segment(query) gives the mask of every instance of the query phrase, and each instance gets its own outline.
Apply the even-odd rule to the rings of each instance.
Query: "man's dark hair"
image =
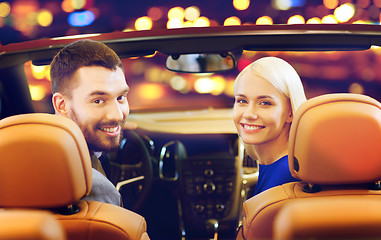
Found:
[[[75,86],[75,83],[69,82],[77,70],[82,67],[89,66],[100,66],[112,70],[116,70],[119,66],[124,72],[122,63],[117,54],[110,48],[103,43],[90,40],[80,40],[68,45],[59,51],[59,52],[54,58],[51,64],[50,74],[52,83],[52,93],[60,92],[70,95],[70,94],[67,90],[69,86],[71,87]]]

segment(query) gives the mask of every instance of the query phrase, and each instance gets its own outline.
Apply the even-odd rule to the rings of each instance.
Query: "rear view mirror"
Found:
[[[177,72],[194,73],[203,73],[224,71],[233,69],[236,65],[236,61],[235,57],[231,54],[185,54],[181,55],[172,55],[167,57],[166,64],[166,69]]]

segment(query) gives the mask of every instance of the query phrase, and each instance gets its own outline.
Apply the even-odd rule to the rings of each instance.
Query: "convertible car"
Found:
[[[152,239],[209,239],[215,237],[222,239],[235,239],[238,229],[242,222],[243,202],[252,196],[258,176],[257,162],[247,155],[238,137],[232,120],[233,92],[233,82],[239,71],[251,62],[263,56],[278,56],[293,65],[301,77],[308,99],[327,93],[359,93],[380,100],[381,94],[381,25],[343,24],[302,24],[298,25],[255,25],[119,32],[61,37],[9,44],[0,47],[0,117],[4,118],[15,115],[38,112],[53,113],[48,72],[50,63],[55,54],[64,46],[79,39],[90,39],[103,42],[116,51],[124,65],[126,78],[131,90],[128,96],[131,112],[128,118],[129,129],[125,129],[125,136],[119,150],[109,154],[112,173],[111,180],[122,194],[124,207],[141,215],[146,219],[148,236]]]

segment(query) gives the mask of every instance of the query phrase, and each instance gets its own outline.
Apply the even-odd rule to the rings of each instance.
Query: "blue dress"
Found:
[[[273,163],[268,165],[263,165],[259,164],[259,174],[258,181],[255,188],[254,193],[256,195],[270,188],[284,184],[290,182],[300,181],[292,176],[289,169],[288,156],[286,155],[281,158]]]

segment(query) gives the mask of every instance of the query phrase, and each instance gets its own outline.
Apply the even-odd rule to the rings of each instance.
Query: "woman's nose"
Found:
[[[254,108],[249,106],[250,107],[247,107],[243,114],[243,118],[248,119],[257,119],[258,117],[256,112]]]

